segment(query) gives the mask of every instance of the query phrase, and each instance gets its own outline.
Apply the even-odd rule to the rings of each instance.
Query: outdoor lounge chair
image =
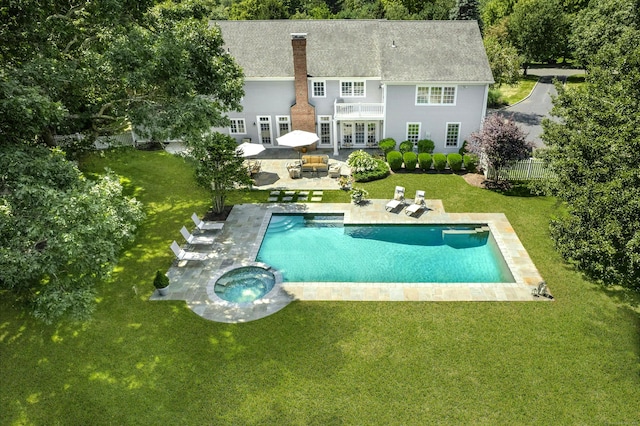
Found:
[[[196,213],[192,213],[192,219],[198,229],[203,230],[219,230],[223,228],[224,224],[223,222],[213,222],[205,221],[207,222],[200,220],[200,219]]]
[[[405,195],[405,188],[400,186],[396,186],[394,194],[394,198],[387,203],[385,207],[387,211],[396,209],[397,207],[402,206],[405,204],[404,193]]]
[[[412,204],[405,209],[405,213],[408,215],[412,215],[415,214],[422,209],[425,208],[425,191],[417,190],[415,198]]]
[[[171,249],[179,260],[197,260],[201,261],[207,259],[207,253],[192,252],[188,252],[182,249],[174,239],[171,245]]]
[[[189,244],[200,244],[209,245],[213,244],[214,240],[215,239],[211,236],[197,235],[193,235],[189,232],[184,225],[180,231],[182,235]]]

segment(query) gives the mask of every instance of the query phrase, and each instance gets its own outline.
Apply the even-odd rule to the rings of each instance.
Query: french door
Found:
[[[272,145],[273,136],[272,133],[271,116],[257,116],[257,120],[259,128],[259,143],[266,145]]]

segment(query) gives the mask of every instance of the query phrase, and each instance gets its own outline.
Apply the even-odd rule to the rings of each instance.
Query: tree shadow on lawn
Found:
[[[540,196],[534,192],[527,182],[519,181],[515,181],[515,182],[503,180],[497,181],[486,180],[484,183],[484,187],[488,190],[507,196],[516,197],[536,197]]]

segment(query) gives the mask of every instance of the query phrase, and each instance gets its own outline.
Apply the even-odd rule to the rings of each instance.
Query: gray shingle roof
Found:
[[[225,45],[243,69],[247,78],[293,78],[293,65],[290,33],[307,33],[307,52],[308,74],[317,78],[336,77],[378,77],[387,82],[494,82],[476,21],[398,21],[376,20],[274,20],[270,21],[215,21],[221,30]]]

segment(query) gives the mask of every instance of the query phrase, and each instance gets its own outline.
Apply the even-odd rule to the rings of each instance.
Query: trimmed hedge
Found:
[[[399,170],[402,166],[403,161],[403,157],[401,153],[398,151],[390,151],[386,156],[388,164],[391,169],[391,170],[395,171]]]
[[[396,141],[392,138],[387,138],[380,140],[378,144],[378,147],[384,152],[385,156],[390,152],[396,149]]]
[[[378,159],[374,159],[376,162],[376,168],[372,170],[367,171],[358,173],[353,173],[352,175],[355,181],[360,182],[368,182],[383,179],[390,174],[389,167],[385,161]]]
[[[434,147],[435,149],[435,142],[429,139],[423,139],[418,141],[417,146],[418,144],[418,153],[429,153],[429,154],[433,153]]]
[[[447,155],[447,161],[451,170],[454,172],[460,172],[462,169],[463,159],[462,155],[455,153],[451,153]]]
[[[433,155],[433,159],[434,169],[437,171],[444,171],[446,167],[447,163],[447,157],[445,154],[441,153],[437,153]]]
[[[407,140],[400,143],[399,147],[399,151],[403,154],[407,152],[413,152],[413,142]]]
[[[418,157],[418,163],[421,170],[426,171],[430,170],[431,169],[432,161],[432,157],[430,153],[419,153],[417,159]]]
[[[416,168],[417,160],[417,156],[414,152],[410,151],[411,152],[405,152],[403,155],[403,159],[405,167],[406,170],[409,171],[413,172]]]
[[[477,156],[472,154],[467,154],[469,155],[464,155],[463,158],[464,166],[467,172],[477,172],[478,158]]]

